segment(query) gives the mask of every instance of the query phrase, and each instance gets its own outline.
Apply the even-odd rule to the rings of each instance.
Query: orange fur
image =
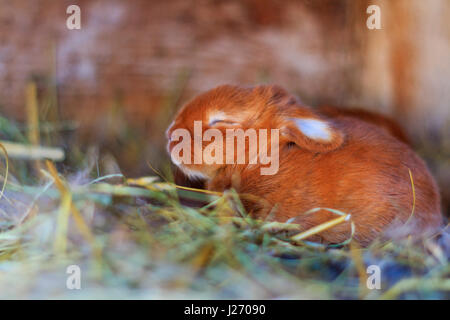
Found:
[[[200,173],[205,177],[207,189],[218,191],[233,187],[241,194],[250,194],[265,200],[260,202],[242,197],[244,205],[253,216],[263,218],[276,206],[274,219],[283,222],[292,218],[305,229],[330,220],[334,215],[324,211],[308,215],[302,214],[312,208],[321,207],[332,208],[351,214],[356,227],[355,238],[361,245],[367,245],[390,229],[404,225],[411,215],[413,203],[413,193],[408,169],[412,171],[416,196],[416,204],[411,223],[413,236],[423,236],[439,227],[442,221],[438,188],[426,165],[407,144],[403,143],[406,139],[400,128],[391,120],[387,120],[382,116],[362,111],[358,112],[340,111],[331,107],[314,109],[301,105],[296,98],[277,86],[240,87],[225,85],[201,94],[182,108],[167,132],[168,138],[176,128],[188,129],[192,134],[194,120],[202,120],[204,129],[213,127],[225,132],[226,128],[280,129],[280,139],[279,143],[280,161],[278,174],[265,176],[260,174],[261,165],[193,164],[180,166],[182,171]],[[311,119],[325,123],[329,132],[329,140],[311,139],[296,127],[292,119]],[[311,239],[325,243],[339,243],[349,238],[351,225],[347,222],[323,232]],[[225,115],[226,119],[218,123],[209,125],[210,116],[217,113]],[[169,140],[168,149],[172,149],[175,143]]]
[[[365,110],[357,108],[353,109],[341,108],[329,106],[323,106],[319,108],[319,111],[329,117],[335,118],[340,117],[353,117],[376,125],[408,145],[410,145],[410,142],[405,132],[396,122],[389,118],[380,114]]]

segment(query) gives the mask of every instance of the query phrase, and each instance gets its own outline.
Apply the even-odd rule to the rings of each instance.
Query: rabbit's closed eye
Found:
[[[225,113],[219,112],[220,113],[213,114],[209,119],[209,126],[213,126],[217,124],[223,124],[234,125],[238,125],[238,122],[229,119]]]

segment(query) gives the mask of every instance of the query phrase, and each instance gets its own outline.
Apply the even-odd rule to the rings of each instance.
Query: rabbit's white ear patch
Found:
[[[309,118],[293,118],[292,120],[296,125],[299,130],[307,137],[313,140],[317,140],[325,142],[331,141],[333,137],[332,132],[330,128],[326,122],[320,120]]]
[[[299,147],[314,152],[328,152],[334,150],[343,144],[345,135],[343,131],[335,124],[321,118],[305,117],[289,117],[281,127],[281,134],[286,141],[295,143]]]

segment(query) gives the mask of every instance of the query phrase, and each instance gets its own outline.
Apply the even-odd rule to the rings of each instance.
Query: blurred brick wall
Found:
[[[358,50],[352,51],[354,47],[349,29],[353,22],[346,18],[347,6],[331,1],[325,1],[326,8],[310,1],[288,1],[282,6],[276,1],[195,1],[145,1],[141,0],[121,1],[54,1],[50,0],[26,1],[12,1],[0,0],[0,54],[1,68],[0,101],[3,111],[21,116],[25,80],[33,76],[38,79],[54,78],[58,87],[59,103],[63,116],[70,118],[75,117],[94,122],[119,94],[131,120],[139,121],[157,111],[166,95],[187,75],[185,93],[186,97],[225,82],[243,83],[276,82],[300,93],[304,99],[312,101],[343,100],[352,89],[349,79],[359,66]],[[68,31],[65,26],[66,6],[75,2],[82,8],[82,30]],[[327,26],[322,25],[321,21],[327,21]]]
[[[127,1],[107,0],[84,1],[20,0],[0,0],[0,104],[3,112],[22,115],[24,82],[32,76],[38,79],[54,79],[58,87],[59,103],[63,115],[68,118],[79,117],[87,121],[86,126],[97,119],[117,95],[121,96],[130,120],[141,121],[150,113],[156,112],[165,98],[180,81],[186,81],[184,95],[188,96],[226,82],[245,83],[272,82],[279,83],[296,92],[309,104],[325,103],[364,105],[388,113],[410,114],[412,109],[427,109],[419,114],[439,122],[448,111],[450,64],[450,3],[445,0],[433,0],[425,2],[417,0],[379,1],[351,1],[311,0],[295,1],[256,0],[234,1],[206,0],[193,2],[180,0],[160,1],[136,0]],[[366,10],[368,3],[381,4],[383,30],[370,31],[365,28]],[[82,8],[82,30],[68,31],[65,26],[66,7],[74,2]]]

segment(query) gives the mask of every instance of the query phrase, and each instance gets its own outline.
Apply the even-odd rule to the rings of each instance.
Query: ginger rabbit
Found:
[[[300,103],[297,98],[278,86],[244,87],[225,85],[201,94],[185,105],[178,113],[167,131],[169,152],[173,161],[187,177],[204,179],[207,189],[219,191],[234,187],[240,194],[249,194],[265,200],[259,203],[242,197],[245,207],[252,216],[264,219],[270,211],[274,212],[274,220],[282,222],[292,218],[305,230],[336,217],[332,213],[323,210],[310,215],[303,215],[310,209],[319,207],[336,209],[349,214],[356,227],[354,239],[365,247],[377,237],[393,233],[407,222],[414,236],[424,236],[436,230],[442,223],[439,192],[435,182],[425,163],[402,139],[402,134],[379,123],[379,118],[371,122],[369,113],[364,121],[357,115],[324,108],[315,110]],[[267,134],[268,142],[267,152],[278,153],[279,161],[277,171],[272,174],[261,174],[268,164],[250,162],[251,140],[247,135],[245,141],[246,163],[216,162],[198,158],[198,151],[206,151],[213,138],[221,140],[221,146],[234,149],[233,161],[237,158],[238,150],[226,137],[227,131],[236,129],[275,132],[280,136]],[[310,240],[326,243],[339,243],[350,237],[350,222],[345,222],[320,233]],[[214,134],[202,139],[190,139],[189,148],[180,151],[177,145],[182,141],[177,129],[182,129],[192,137],[196,135],[194,126],[200,126],[203,132],[211,128]],[[226,158],[225,150],[220,158],[219,149],[210,154],[213,159]],[[413,212],[413,192],[409,169],[413,175],[415,194],[415,207]],[[189,158],[201,161],[182,161]]]

